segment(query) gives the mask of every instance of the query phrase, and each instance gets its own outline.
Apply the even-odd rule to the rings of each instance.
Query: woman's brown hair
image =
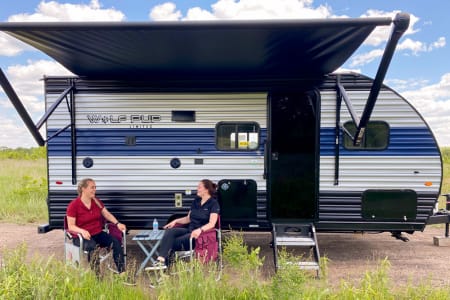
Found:
[[[217,188],[217,184],[213,183],[211,180],[207,179],[202,179],[201,181],[203,185],[208,191],[209,195],[212,197],[216,197]]]

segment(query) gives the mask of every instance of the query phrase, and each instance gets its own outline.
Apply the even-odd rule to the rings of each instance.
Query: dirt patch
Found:
[[[390,233],[370,234],[341,234],[319,233],[318,238],[320,249],[320,255],[328,257],[328,279],[331,285],[338,286],[342,279],[354,283],[363,278],[366,271],[374,271],[380,266],[380,262],[386,258],[390,262],[391,266],[388,273],[393,282],[398,286],[403,286],[410,283],[415,284],[421,282],[429,283],[435,287],[450,286],[450,279],[448,271],[450,259],[450,246],[434,246],[433,241],[433,236],[442,236],[444,232],[444,227],[429,227],[423,232],[417,232],[412,235],[406,235],[410,242],[404,242],[391,237]],[[0,223],[0,262],[5,251],[17,248],[22,243],[26,243],[28,250],[28,260],[35,255],[46,258],[52,256],[56,259],[62,260],[64,255],[63,250],[63,230],[54,230],[45,234],[38,234],[36,224],[21,225]],[[271,237],[270,233],[244,233],[245,243],[250,247],[261,247],[261,255],[265,257],[264,274],[269,277],[274,272],[273,251],[270,245]],[[132,231],[128,239],[128,259],[142,260],[142,252],[131,238],[136,232]]]

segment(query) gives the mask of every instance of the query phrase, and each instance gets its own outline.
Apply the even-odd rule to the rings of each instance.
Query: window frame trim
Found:
[[[260,147],[261,135],[261,127],[258,122],[254,121],[221,121],[215,124],[215,146],[217,150],[222,151],[226,151],[253,152],[258,151]],[[255,125],[257,129],[258,145],[255,149],[239,149],[238,147],[233,149],[228,149],[220,148],[218,142],[218,128],[222,125],[233,125],[237,126],[242,125]],[[235,130],[236,136],[236,143],[238,143],[238,139],[237,137],[239,132]]]
[[[347,147],[345,142],[346,138],[346,134],[341,129],[342,139],[342,146],[345,150],[350,151],[384,151],[388,149],[390,144],[391,128],[388,122],[383,120],[370,120],[368,123],[367,127],[366,131],[367,130],[371,123],[380,123],[385,124],[388,130],[387,135],[387,141],[386,145],[382,148],[349,148]],[[349,120],[342,124],[343,129],[344,128],[346,124],[351,123],[355,124],[354,120]],[[348,140],[349,139],[351,138],[347,136]]]

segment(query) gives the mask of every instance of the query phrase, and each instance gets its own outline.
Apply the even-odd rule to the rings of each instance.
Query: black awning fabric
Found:
[[[296,79],[320,77],[339,68],[363,42],[376,26],[390,25],[393,21],[388,18],[356,19],[286,20],[254,21],[180,22],[114,23],[0,23],[0,30],[42,51],[60,63],[76,75],[91,78],[127,78],[138,77],[181,80],[188,78],[277,79],[289,78]]]

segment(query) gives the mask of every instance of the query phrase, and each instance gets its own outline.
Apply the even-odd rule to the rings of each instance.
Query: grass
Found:
[[[390,265],[388,260],[381,260],[377,269],[366,272],[357,285],[344,281],[336,288],[328,287],[326,275],[317,280],[309,273],[298,268],[291,262],[299,258],[281,250],[280,256],[280,269],[272,278],[266,279],[262,276],[260,268],[264,259],[259,257],[257,248],[249,249],[243,242],[241,234],[235,232],[224,242],[224,270],[221,279],[217,280],[219,271],[215,264],[201,265],[198,261],[190,262],[177,262],[169,273],[160,273],[158,283],[154,288],[150,288],[150,277],[156,274],[142,274],[135,278],[136,286],[123,285],[123,278],[111,273],[98,277],[88,269],[76,269],[52,258],[44,260],[36,257],[30,262],[25,262],[27,248],[24,244],[17,248],[6,253],[0,264],[0,299],[164,299],[199,299],[330,299],[334,300],[349,299],[450,299],[450,288],[433,288],[430,284],[408,285],[400,288],[388,276]],[[239,254],[239,262],[230,256],[232,254]],[[325,269],[322,274],[328,273]],[[326,264],[321,266],[326,269]]]
[[[19,224],[43,221],[48,219],[48,213],[46,204],[47,188],[46,165],[45,159],[40,158],[28,160],[13,158],[8,159],[0,159],[1,163],[0,180],[0,203],[1,207],[0,212],[0,221],[15,223]]]

